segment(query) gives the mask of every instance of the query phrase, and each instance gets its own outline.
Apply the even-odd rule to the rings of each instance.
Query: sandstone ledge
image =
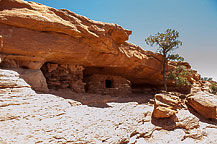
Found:
[[[139,47],[129,43],[126,41],[131,32],[115,24],[97,22],[76,14],[67,10],[59,10],[32,2],[28,2],[21,0],[11,0],[13,1],[2,0],[0,3],[0,36],[1,48],[0,50],[2,61],[13,61],[21,67],[27,67],[31,69],[40,69],[45,62],[50,62],[62,64],[75,64],[84,66],[89,74],[93,68],[95,73],[105,74],[108,70],[110,74],[123,76],[134,83],[149,83],[157,85],[161,84],[162,56],[152,52],[143,50]],[[102,67],[105,71],[99,71]],[[13,66],[14,63],[8,63]]]

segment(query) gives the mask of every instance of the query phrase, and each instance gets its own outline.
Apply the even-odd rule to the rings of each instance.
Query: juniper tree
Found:
[[[163,55],[164,59],[163,60],[163,73],[162,71],[163,78],[163,82],[165,91],[167,91],[167,83],[166,68],[168,60],[171,56],[172,51],[178,48],[182,45],[182,42],[177,39],[179,36],[179,32],[175,31],[177,30],[168,29],[163,33],[158,33],[154,35],[152,35],[145,39],[147,45],[153,46],[154,45],[158,45],[158,47],[157,52],[158,52]],[[173,56],[175,56],[174,54]]]

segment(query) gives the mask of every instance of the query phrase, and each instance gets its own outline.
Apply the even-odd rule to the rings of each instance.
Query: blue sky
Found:
[[[193,69],[197,70],[203,77],[206,76],[211,77],[217,80],[217,0],[60,0],[45,1],[43,0],[31,0],[33,1],[47,5],[59,9],[61,8],[68,9],[78,14],[83,15],[91,19],[104,22],[116,23],[122,26],[122,27],[133,31],[132,35],[130,37],[129,42],[131,42],[142,47],[143,49],[155,51],[155,47],[148,47],[145,43],[144,39],[150,35],[164,31],[168,28],[174,29],[180,32],[180,39],[183,43],[183,47],[176,51],[178,53],[184,57],[186,61],[192,65]]]

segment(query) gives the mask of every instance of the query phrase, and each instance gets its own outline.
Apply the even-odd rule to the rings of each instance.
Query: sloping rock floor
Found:
[[[60,143],[90,143],[97,144],[106,143],[110,144],[125,143],[135,144],[154,143],[172,143],[210,143],[215,143],[217,140],[217,122],[214,120],[206,120],[194,115],[184,108],[179,110],[176,118],[172,119],[157,120],[151,118],[151,114],[153,110],[153,106],[152,95],[138,95],[133,98],[128,97],[123,98],[90,94],[78,94],[69,92],[64,94],[61,92],[52,92],[57,95],[47,94],[37,94],[29,88],[8,88],[0,90],[0,143],[5,144],[31,144],[35,143],[42,144],[49,143],[53,144]],[[58,96],[62,94],[62,97]]]

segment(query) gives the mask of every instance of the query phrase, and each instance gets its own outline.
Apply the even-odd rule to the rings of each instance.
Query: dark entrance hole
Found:
[[[105,87],[108,88],[112,88],[112,80],[105,80]]]

